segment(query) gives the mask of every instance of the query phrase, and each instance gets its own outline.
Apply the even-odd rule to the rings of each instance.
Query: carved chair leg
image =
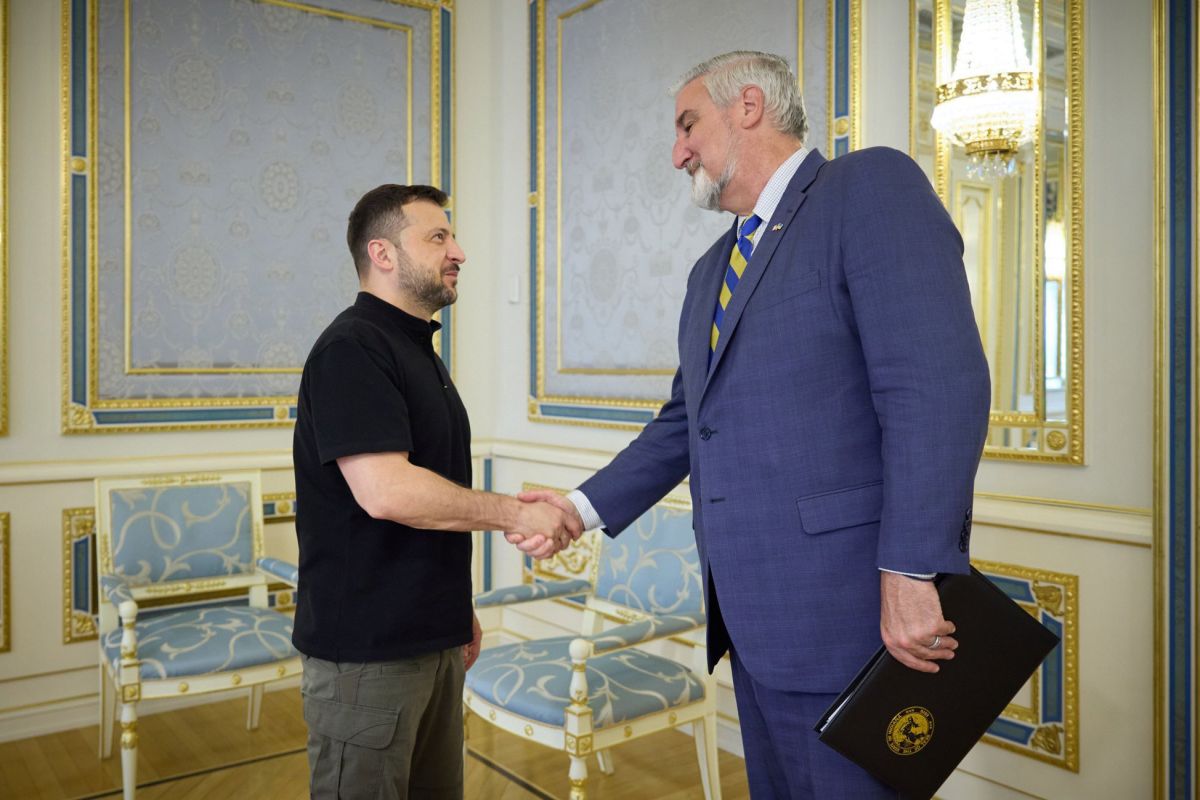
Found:
[[[571,755],[570,760],[569,778],[570,786],[569,800],[586,800],[587,792],[586,786],[588,771],[586,757]]]
[[[717,722],[715,714],[709,714],[700,720],[696,720],[692,726],[700,769],[705,800],[721,800],[721,789],[719,776],[717,734]]]
[[[247,713],[247,730],[253,731],[259,727],[264,687],[261,683],[249,688],[248,706]]]
[[[596,751],[596,756],[599,767],[602,773],[606,775],[613,775],[615,770],[612,753],[610,749]]]
[[[99,753],[101,759],[111,758],[114,729],[114,722],[116,710],[116,689],[108,672],[106,665],[101,664],[99,668],[100,721],[99,730]]]
[[[121,657],[119,670],[121,694],[121,751],[124,800],[133,800],[136,790],[137,752],[138,742],[136,704],[140,698],[140,663],[137,656],[136,618],[139,610],[133,600],[121,602],[119,609],[123,630],[120,653]]]
[[[570,767],[569,772],[570,789],[569,800],[586,800],[587,760],[592,738],[592,711],[588,703],[589,693],[587,683],[586,660],[592,654],[593,644],[583,639],[574,639],[568,647],[572,663],[572,672],[569,688],[571,703],[565,710],[564,733],[574,738],[575,746],[569,748]],[[583,754],[579,753],[579,743],[587,741]]]
[[[138,744],[137,721],[135,703],[123,703],[121,711],[121,751],[123,795],[124,800],[134,800],[137,784],[137,752]]]
[[[463,729],[463,757],[465,763],[468,755],[468,742],[470,731],[469,721],[470,713],[468,709],[464,706],[462,715]]]

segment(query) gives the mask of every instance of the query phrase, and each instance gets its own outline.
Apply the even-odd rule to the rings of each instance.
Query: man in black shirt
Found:
[[[306,362],[300,386],[294,445],[300,573],[293,642],[303,655],[303,696],[313,797],[462,798],[462,688],[464,672],[478,655],[482,630],[472,611],[469,530],[509,530],[536,557],[551,555],[581,533],[579,527],[555,506],[471,490],[470,431],[466,410],[431,340],[439,325],[431,315],[456,300],[458,275],[465,258],[448,225],[445,194],[434,187],[383,185],[364,195],[350,216],[347,237],[362,287],[354,305],[342,312],[318,338]]]

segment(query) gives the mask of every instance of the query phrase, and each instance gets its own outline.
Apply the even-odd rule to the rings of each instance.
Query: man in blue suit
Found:
[[[673,165],[690,173],[696,203],[736,214],[733,226],[699,259],[689,276],[678,332],[679,364],[669,400],[652,423],[608,465],[564,499],[551,493],[527,492],[522,499],[556,500],[590,526],[617,535],[689,474],[694,526],[707,590],[709,666],[730,652],[751,793],[756,798],[895,798],[895,793],[816,740],[811,726],[880,644],[912,669],[931,672],[956,649],[953,621],[944,620],[932,578],[938,573],[967,572],[973,483],[989,420],[989,376],[973,314],[956,228],[918,166],[899,151],[876,147],[829,160],[803,145],[807,127],[802,98],[783,58],[737,51],[714,58],[689,71],[677,86]]]

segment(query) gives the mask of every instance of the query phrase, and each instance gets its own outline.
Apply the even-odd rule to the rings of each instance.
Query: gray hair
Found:
[[[751,85],[759,87],[764,94],[764,113],[777,131],[793,136],[803,143],[808,131],[808,123],[802,95],[785,59],[776,55],[752,51],[733,51],[709,59],[688,70],[669,91],[673,97],[685,86],[697,78],[701,78],[714,104],[719,108],[726,108],[737,99],[744,87]]]

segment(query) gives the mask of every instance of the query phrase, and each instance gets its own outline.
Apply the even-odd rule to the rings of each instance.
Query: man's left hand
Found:
[[[473,634],[472,641],[468,644],[463,646],[462,651],[464,666],[464,670],[469,670],[478,658],[481,649],[482,629],[477,616],[473,614],[472,626],[473,630]]]
[[[959,643],[951,636],[955,631],[955,624],[943,618],[939,597],[933,583],[881,570],[881,636],[889,652],[901,663],[915,670],[934,673],[940,670],[935,661],[951,659]]]

